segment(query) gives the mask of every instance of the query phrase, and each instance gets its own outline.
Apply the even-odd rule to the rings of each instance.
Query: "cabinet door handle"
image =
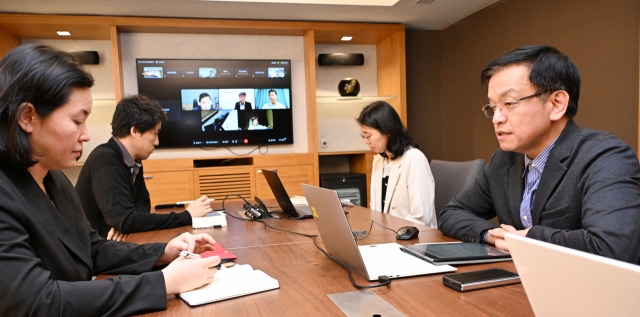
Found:
[[[151,175],[146,175],[142,178],[147,179],[151,179],[154,177]]]

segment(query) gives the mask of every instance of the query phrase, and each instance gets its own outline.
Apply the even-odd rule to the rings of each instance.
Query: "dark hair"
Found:
[[[89,88],[93,86],[95,80],[81,65],[77,59],[68,53],[50,46],[37,44],[29,44],[16,47],[4,56],[0,61],[0,159],[7,162],[16,167],[25,168],[35,165],[38,161],[33,158],[33,149],[27,135],[18,124],[22,104],[28,103],[32,104],[37,114],[43,118],[48,116],[54,111],[68,102],[71,94],[77,88]]]
[[[274,92],[277,96],[277,92],[275,90],[271,89],[271,91],[270,89],[268,93],[271,94],[269,93]]]
[[[158,102],[143,95],[135,95],[122,99],[117,105],[113,117],[112,124],[112,136],[119,138],[123,138],[129,135],[132,127],[135,127],[140,133],[144,133],[149,130],[153,129],[159,123],[163,123],[167,120],[166,115]]]
[[[199,96],[198,102],[199,100],[199,102],[205,97],[209,97],[211,99],[210,95],[207,93],[201,93]]]
[[[241,92],[240,91],[239,96],[243,95],[246,96],[246,93],[245,92]]]
[[[563,90],[567,92],[569,96],[569,103],[565,115],[571,118],[577,114],[581,80],[579,73],[575,65],[564,55],[554,47],[542,45],[535,46],[526,46],[517,48],[499,57],[487,65],[481,72],[481,82],[486,85],[491,77],[499,71],[507,67],[517,65],[524,65],[530,69],[529,80],[536,89],[536,93],[543,93],[542,98],[546,98],[550,94],[558,90]]]
[[[418,148],[417,144],[412,139],[403,125],[399,116],[395,110],[387,103],[383,101],[377,101],[364,107],[357,120],[359,124],[365,126],[373,128],[377,130],[381,133],[388,136],[388,140],[386,148],[392,155],[391,160],[395,159],[401,156],[411,147]],[[379,153],[382,157],[387,157],[386,153]]]

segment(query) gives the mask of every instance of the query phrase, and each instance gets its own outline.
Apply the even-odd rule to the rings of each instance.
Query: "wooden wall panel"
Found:
[[[404,30],[401,32],[397,32],[380,42],[377,47],[378,95],[383,96],[396,96],[397,104],[392,104],[398,113],[404,125],[407,126],[406,101],[406,64],[405,41],[405,33]]]
[[[0,57],[5,55],[8,52],[15,47],[19,46],[21,43],[21,39],[8,31],[2,28],[0,28]]]

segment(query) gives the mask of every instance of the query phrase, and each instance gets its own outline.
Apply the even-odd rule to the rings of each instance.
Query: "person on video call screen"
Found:
[[[269,97],[270,101],[264,104],[261,109],[286,109],[285,105],[277,101],[277,92],[273,89],[269,91]]]

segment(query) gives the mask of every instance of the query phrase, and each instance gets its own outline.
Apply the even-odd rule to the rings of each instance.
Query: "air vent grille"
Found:
[[[436,1],[437,0],[418,0],[413,4],[426,5],[427,5],[432,3]]]
[[[246,198],[252,197],[251,182],[251,175],[248,171],[247,173],[215,174],[199,175],[199,195],[205,195],[220,201],[228,195],[240,195]],[[229,199],[236,199],[239,197],[229,197]]]

